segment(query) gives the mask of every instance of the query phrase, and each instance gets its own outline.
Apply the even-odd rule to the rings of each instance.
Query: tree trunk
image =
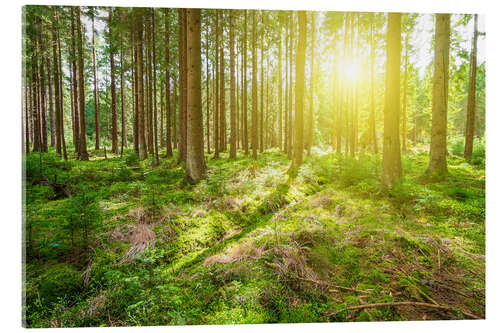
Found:
[[[246,155],[249,155],[248,142],[248,116],[247,112],[248,110],[247,87],[247,10],[244,10],[244,16],[243,39],[243,85],[242,89],[243,97],[242,96],[243,102],[243,106],[242,104],[243,110],[242,120],[243,130],[243,148]]]
[[[302,164],[304,144],[304,136],[303,138],[304,128],[303,118],[304,100],[305,74],[305,56],[307,28],[307,19],[305,11],[299,11],[298,14],[299,27],[298,36],[298,42],[296,52],[296,69],[295,82],[295,113],[294,136],[293,153],[292,170],[297,168]]]
[[[472,47],[470,60],[469,79],[468,96],[467,105],[466,128],[464,157],[469,160],[472,156],[474,135],[475,124],[475,120],[476,78],[477,56],[478,22],[477,23],[478,17],[476,13],[474,16],[474,31]]]
[[[186,92],[187,94],[186,85],[186,75],[187,71],[186,64],[186,9],[179,9],[179,48],[180,46],[179,55],[179,160],[186,163],[186,134],[187,129],[186,122]]]
[[[370,132],[372,148],[374,153],[378,155],[378,150],[375,119],[376,121],[375,108],[375,76],[374,72],[375,60],[375,47],[374,24],[374,13],[371,13],[370,16],[370,126]]]
[[[295,132],[292,121],[293,117],[293,107],[294,109],[293,102],[293,75],[292,77],[293,69],[293,55],[294,23],[294,13],[292,10],[290,18],[290,35],[289,58],[289,87],[288,101],[289,105],[288,112],[288,138],[287,136],[288,144],[288,158],[292,158],[293,147],[292,143]]]
[[[313,142],[314,120],[314,78],[315,80],[314,73],[314,68],[315,64],[314,60],[315,42],[315,14],[314,10],[311,14],[311,52],[310,75],[310,81],[309,86],[310,84],[309,109],[309,117],[307,135],[308,135],[307,140],[307,154],[310,155]]]
[[[236,106],[235,85],[235,65],[234,42],[234,12],[232,9],[229,14],[230,28],[230,42],[229,46],[230,50],[230,132],[230,158],[236,159],[236,135],[237,131],[236,124],[236,117],[235,110]]]
[[[397,183],[401,176],[401,158],[400,153],[399,130],[400,94],[401,31],[401,13],[389,13],[387,33],[387,49],[385,102],[384,109],[384,130],[383,159],[382,184],[387,187],[391,187]]]
[[[408,36],[409,32],[407,31],[405,34],[405,41],[404,46],[405,44],[404,67],[403,92],[403,99],[402,122],[401,127],[402,131],[401,135],[402,145],[402,153],[406,155],[407,149],[407,96],[408,74]]]
[[[448,86],[449,58],[450,36],[450,14],[436,14],[435,45],[434,72],[432,102],[432,120],[431,133],[430,156],[429,166],[427,170],[428,173],[438,177],[442,176],[447,173],[446,155],[447,151],[446,143],[447,114]]]
[[[80,116],[78,98],[77,68],[76,41],[77,36],[75,18],[74,7],[71,7],[71,25],[72,29],[71,48],[71,52],[70,56],[71,60],[73,95],[73,117],[72,115],[73,123],[73,143],[76,152],[79,157],[80,143]]]
[[[137,124],[138,146],[139,156],[141,160],[147,158],[148,154],[146,145],[145,128],[144,105],[144,97],[143,64],[143,17],[142,9],[138,8],[134,8],[136,12],[136,32],[137,36],[136,41],[136,77],[137,85],[136,83],[137,93]]]
[[[282,91],[283,87],[282,72],[282,46],[281,27],[281,23],[280,21],[279,29],[280,35],[279,33],[278,50],[278,107],[278,146],[280,151],[283,151],[283,114],[282,105],[283,100]]]
[[[52,73],[50,63],[50,59],[47,59],[47,77],[48,85],[49,107],[49,112],[50,134],[50,145],[51,147],[55,147],[55,127],[54,106],[54,97],[52,87]]]
[[[99,105],[99,98],[98,87],[97,68],[96,57],[95,42],[95,38],[94,17],[94,13],[92,16],[92,51],[93,69],[94,89],[93,93],[94,97],[94,108],[95,130],[96,137],[95,140],[95,148],[96,150],[100,149],[100,128]],[[110,16],[111,14],[111,7],[110,10]]]
[[[206,28],[206,47],[205,49],[206,53],[205,57],[206,63],[206,120],[206,124],[207,136],[206,134],[207,142],[207,154],[211,154],[210,147],[210,91],[209,93],[210,87],[210,82],[209,59],[209,24],[207,19]]]
[[[79,142],[80,146],[79,151],[79,158],[84,161],[90,159],[87,151],[86,138],[85,110],[85,104],[84,81],[84,64],[83,41],[83,36],[81,19],[80,14],[80,7],[78,6],[76,7],[77,23],[78,45],[77,52],[78,50],[78,77],[79,109],[79,125],[80,135]]]
[[[109,13],[108,24],[110,40],[110,62],[111,100],[111,106],[112,114],[111,112],[112,132],[112,151],[114,154],[118,154],[118,126],[117,121],[116,98],[115,70],[114,57],[114,49],[115,47],[114,42],[114,38],[112,28],[112,24],[113,14],[112,7],[109,7]]]
[[[186,175],[189,182],[196,183],[202,178],[205,167],[204,163],[203,130],[203,119],[201,95],[201,54],[200,9],[187,9],[187,66],[188,70],[187,77],[187,146]]]
[[[258,114],[260,119],[258,127],[259,137],[259,150],[261,154],[264,149],[264,66],[263,62],[264,54],[264,31],[265,27],[264,18],[264,11],[261,10],[261,18],[260,41],[260,49],[261,53],[260,58],[260,106]]]
[[[166,147],[166,156],[169,157],[173,156],[172,146],[171,129],[171,117],[170,92],[170,35],[168,17],[169,19],[169,8],[164,8],[165,14],[165,94],[166,128],[166,139],[165,143]],[[163,132],[161,136],[163,138]]]
[[[157,93],[156,62],[156,50],[155,27],[155,9],[153,8],[151,9],[152,29],[152,57],[153,55],[152,63],[152,67],[153,77],[152,81],[153,87],[153,120],[154,140],[154,144],[155,164],[159,165],[158,137],[157,110]]]
[[[220,63],[220,83],[219,87],[220,91],[220,96],[219,127],[219,131],[218,135],[219,139],[219,145],[220,151],[226,151],[226,141],[225,143],[226,130],[225,125],[226,121],[225,98],[225,73],[224,50],[224,13],[221,9],[221,21],[220,38],[221,38],[219,46],[220,48],[220,55],[219,59]]]
[[[257,62],[256,53],[257,55],[256,47],[257,43],[256,24],[256,10],[252,10],[252,112],[251,117],[252,129],[251,127],[252,135],[252,139],[251,143],[253,152],[252,155],[253,159],[257,159],[258,142],[257,131],[257,103],[258,99],[257,92]]]

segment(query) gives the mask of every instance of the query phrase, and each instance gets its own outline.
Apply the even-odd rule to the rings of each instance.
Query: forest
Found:
[[[284,10],[53,6],[23,6],[22,36],[23,294],[22,310],[24,327],[68,327],[125,326],[485,319],[485,93],[484,16],[475,14],[429,14]]]

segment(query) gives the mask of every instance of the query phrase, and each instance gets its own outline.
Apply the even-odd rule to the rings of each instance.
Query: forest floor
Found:
[[[314,150],[293,179],[287,173],[290,162],[283,153],[273,150],[260,154],[256,162],[239,151],[237,161],[229,160],[226,152],[218,159],[207,159],[207,177],[194,187],[185,182],[183,168],[173,159],[160,158],[160,166],[152,167],[150,159],[140,162],[128,151],[122,159],[108,153],[108,159],[103,159],[101,151],[88,162],[62,161],[53,153],[44,154],[32,153],[26,160],[27,235],[29,256],[26,267],[26,321],[28,327],[160,325],[411,320],[485,318],[485,174],[484,159],[472,164],[453,154],[448,157],[449,174],[445,180],[434,181],[425,177],[428,154],[418,150],[403,156],[404,182],[389,191],[380,187],[380,156],[363,153],[355,159]],[[87,197],[94,200],[102,217],[92,228],[82,229],[81,218],[69,212]],[[69,198],[55,187],[47,186],[51,181],[68,185],[64,190],[73,194]],[[349,307],[389,302],[416,302],[354,309]],[[90,238],[88,249],[82,242],[86,230]]]

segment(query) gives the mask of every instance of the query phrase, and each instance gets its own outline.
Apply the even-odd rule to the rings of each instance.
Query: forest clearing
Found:
[[[104,7],[25,6],[23,22],[23,245],[24,249],[23,318],[25,327],[77,327],[433,320],[485,319],[485,74],[483,17],[472,14],[439,14]]]

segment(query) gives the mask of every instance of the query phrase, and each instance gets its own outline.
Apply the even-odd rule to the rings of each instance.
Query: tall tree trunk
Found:
[[[63,83],[62,58],[62,54],[60,42],[60,36],[58,31],[57,33],[57,47],[58,59],[59,87],[60,121],[60,135],[62,143],[63,153],[64,160],[67,160],[67,152],[65,138],[64,129],[63,96]],[[58,13],[56,9],[56,21],[58,21]],[[70,90],[71,91],[71,87]]]
[[[219,29],[219,17],[220,13],[218,8],[216,11],[215,28],[216,45],[215,56],[215,96],[214,119],[214,136],[213,134],[214,140],[214,159],[219,157],[219,123],[220,101],[219,96],[220,92],[219,90],[220,78],[220,74],[219,67],[220,69],[219,60],[219,38],[220,34]]]
[[[79,155],[80,145],[80,116],[78,98],[78,94],[77,61],[76,46],[77,32],[75,20],[75,16],[74,9],[76,7],[71,7],[71,26],[72,30],[71,47],[71,52],[70,56],[71,60],[72,85],[73,89],[73,123],[74,127],[73,132],[73,143],[75,148],[75,152]]]
[[[475,123],[475,114],[476,84],[477,50],[478,28],[478,16],[476,13],[474,16],[474,31],[471,54],[470,60],[469,77],[468,97],[467,104],[466,129],[464,157],[469,160],[472,156],[474,135]]]
[[[38,43],[39,49],[40,64],[39,69],[39,82],[40,106],[40,110],[41,142],[41,147],[43,152],[48,152],[47,133],[47,127],[46,104],[46,100],[45,77],[45,47],[44,42],[42,36],[42,24],[40,20],[39,27],[39,35],[38,33],[39,41]]]
[[[55,147],[55,127],[54,106],[54,99],[52,87],[52,73],[50,63],[50,58],[48,58],[47,61],[47,76],[48,86],[49,108],[49,112],[50,134],[50,145],[51,147]]]
[[[114,39],[112,27],[113,13],[112,7],[109,7],[108,18],[108,23],[110,42],[110,70],[111,92],[111,108],[112,138],[112,151],[114,154],[118,154],[118,126],[117,121],[116,98],[116,91],[115,74],[114,51],[115,46],[114,43]]]
[[[288,99],[290,82],[289,73],[289,42],[290,36],[289,32],[290,20],[289,16],[287,14],[286,23],[286,28],[285,51],[285,92],[285,96],[284,104],[285,102],[284,117],[284,151],[288,153],[289,146],[288,142],[289,130],[288,122],[289,104],[289,97]]]
[[[304,125],[303,120],[304,98],[305,76],[305,54],[307,34],[307,19],[305,11],[298,11],[298,18],[299,27],[298,36],[298,42],[296,52],[296,64],[295,68],[296,72],[295,79],[295,114],[294,135],[293,154],[292,169],[297,168],[302,164],[304,144]]]
[[[243,113],[242,117],[243,123],[242,121],[243,129],[243,148],[246,155],[249,155],[248,142],[248,116],[247,112],[248,110],[247,87],[247,27],[247,10],[244,10],[244,16],[243,39],[243,85],[242,89],[243,97],[242,96],[243,102]]]
[[[206,136],[207,140],[207,154],[211,154],[210,147],[210,95],[209,90],[210,82],[209,59],[209,23],[207,19],[206,28],[206,44],[205,51],[206,53],[205,57],[206,63],[206,122],[207,120],[206,128],[207,132]]]
[[[256,47],[257,43],[256,22],[256,10],[252,10],[252,113],[251,117],[252,129],[251,127],[252,135],[252,140],[251,144],[253,153],[252,154],[253,159],[257,159],[258,142],[257,131],[257,103],[258,99],[257,92],[257,54]]]
[[[139,156],[141,160],[147,158],[148,154],[146,145],[144,107],[144,102],[143,59],[143,13],[141,8],[134,8],[136,12],[136,31],[137,35],[136,42],[136,61],[137,69],[136,67],[137,93],[137,123],[138,145]]]
[[[280,21],[279,29],[278,54],[278,112],[278,146],[281,152],[283,149],[283,111],[282,107],[283,98],[282,94],[283,90],[282,69],[282,50],[281,23]]]
[[[220,63],[220,83],[219,87],[220,91],[220,95],[219,128],[219,145],[220,151],[226,151],[226,141],[225,143],[226,130],[225,125],[226,121],[225,98],[225,73],[224,50],[224,12],[225,11],[221,10],[221,21],[220,38],[221,38],[219,46],[220,48],[220,55],[219,59]]]
[[[92,14],[92,51],[93,69],[94,89],[93,93],[94,99],[94,109],[95,129],[95,133],[96,137],[95,140],[95,148],[96,150],[100,149],[100,127],[99,104],[99,96],[98,87],[97,68],[96,58],[95,41],[95,35],[94,18],[94,14]],[[111,16],[111,7],[109,10]]]
[[[384,130],[383,157],[382,184],[387,187],[391,187],[397,183],[401,176],[401,163],[399,135],[400,90],[401,34],[401,13],[389,13],[387,33],[387,51],[386,74],[386,87],[384,111]]]
[[[56,12],[54,12],[54,20],[52,23],[52,47],[53,73],[54,91],[55,107],[55,123],[50,125],[55,127],[55,138],[56,150],[57,154],[61,155],[62,151],[61,132],[61,119],[62,113],[60,101],[61,95],[60,97],[59,74],[59,70],[57,46],[57,42],[56,17]]]
[[[77,23],[78,45],[77,52],[78,50],[78,77],[79,109],[79,124],[80,136],[79,141],[80,145],[79,152],[79,156],[81,160],[88,160],[89,156],[87,151],[86,138],[85,110],[85,104],[84,81],[84,68],[83,37],[82,26],[80,14],[80,7],[78,6],[76,7]]]
[[[187,146],[186,175],[189,182],[196,183],[202,178],[205,169],[204,160],[203,127],[203,119],[201,94],[201,20],[200,9],[187,9],[187,66],[188,70],[187,77]]]
[[[378,155],[378,150],[376,130],[375,119],[376,121],[375,108],[375,73],[374,69],[375,63],[375,47],[374,24],[374,13],[370,13],[370,124],[369,122],[370,129],[370,133],[372,148],[374,153]]]
[[[152,53],[151,30],[151,25],[149,19],[146,19],[146,85],[146,89],[147,109],[145,120],[146,118],[146,132],[147,144],[148,152],[154,156],[155,155],[154,144],[153,114],[153,92],[152,85],[153,87],[152,66]]]
[[[294,46],[293,42],[294,38],[294,13],[295,12],[291,11],[290,22],[290,36],[289,59],[289,90],[288,101],[289,105],[288,120],[287,119],[289,132],[288,135],[288,158],[292,159],[293,147],[293,139],[295,132],[292,121],[293,117],[293,111],[294,107],[293,102],[293,74],[292,76],[293,70],[293,50]]]
[[[402,131],[401,135],[402,145],[402,153],[406,155],[407,149],[407,96],[408,74],[408,36],[409,32],[407,31],[405,34],[405,39],[404,46],[405,44],[404,67],[403,90],[403,97],[402,120],[401,129]]]
[[[264,65],[263,61],[264,55],[264,31],[265,27],[264,18],[264,12],[265,11],[261,10],[261,18],[260,41],[260,83],[260,105],[258,115],[259,113],[259,123],[258,127],[259,139],[259,150],[261,154],[264,149]]]
[[[171,129],[171,117],[170,92],[170,32],[168,18],[169,20],[169,8],[164,8],[165,18],[165,87],[166,123],[166,139],[165,143],[166,147],[166,156],[169,157],[173,156],[172,146]],[[161,136],[163,141],[163,133]]]
[[[157,89],[156,66],[156,50],[155,27],[155,9],[153,8],[151,9],[152,31],[152,43],[153,47],[152,51],[153,55],[152,63],[153,79],[153,119],[154,141],[154,145],[155,161],[156,165],[159,165],[158,139],[157,108]]]
[[[310,75],[310,81],[309,86],[310,84],[309,109],[309,117],[307,135],[308,135],[307,142],[307,154],[310,155],[313,142],[314,120],[314,78],[315,80],[314,74],[314,70],[315,62],[314,64],[315,38],[315,13],[313,10],[311,13],[311,52]]]
[[[431,133],[430,156],[429,166],[427,172],[439,177],[447,173],[447,168],[446,159],[447,149],[446,145],[447,139],[447,114],[449,59],[450,37],[450,14],[436,14],[435,43],[434,74],[433,83],[432,106],[432,120]]]
[[[177,131],[178,133],[177,126],[177,117],[178,111],[177,113],[178,105],[178,95],[177,90],[178,92],[177,86],[178,86],[176,77],[174,77],[173,82],[173,101],[172,116],[173,120],[172,124],[173,132],[173,147],[174,149],[178,149],[178,140]]]
[[[121,144],[120,155],[123,156],[123,151],[124,147],[127,148],[127,136],[126,123],[125,100],[125,86],[124,71],[125,73],[124,64],[124,50],[123,45],[120,51],[120,86],[121,108]]]
[[[180,46],[179,55],[179,100],[180,104],[179,111],[179,157],[181,162],[186,162],[186,136],[187,132],[186,119],[186,100],[187,102],[186,78],[187,71],[186,62],[186,14],[186,9],[179,9],[179,48]]]
[[[230,34],[229,40],[230,56],[230,158],[236,159],[236,135],[237,131],[236,124],[236,110],[235,81],[235,65],[234,42],[234,12],[232,9],[229,14]]]

